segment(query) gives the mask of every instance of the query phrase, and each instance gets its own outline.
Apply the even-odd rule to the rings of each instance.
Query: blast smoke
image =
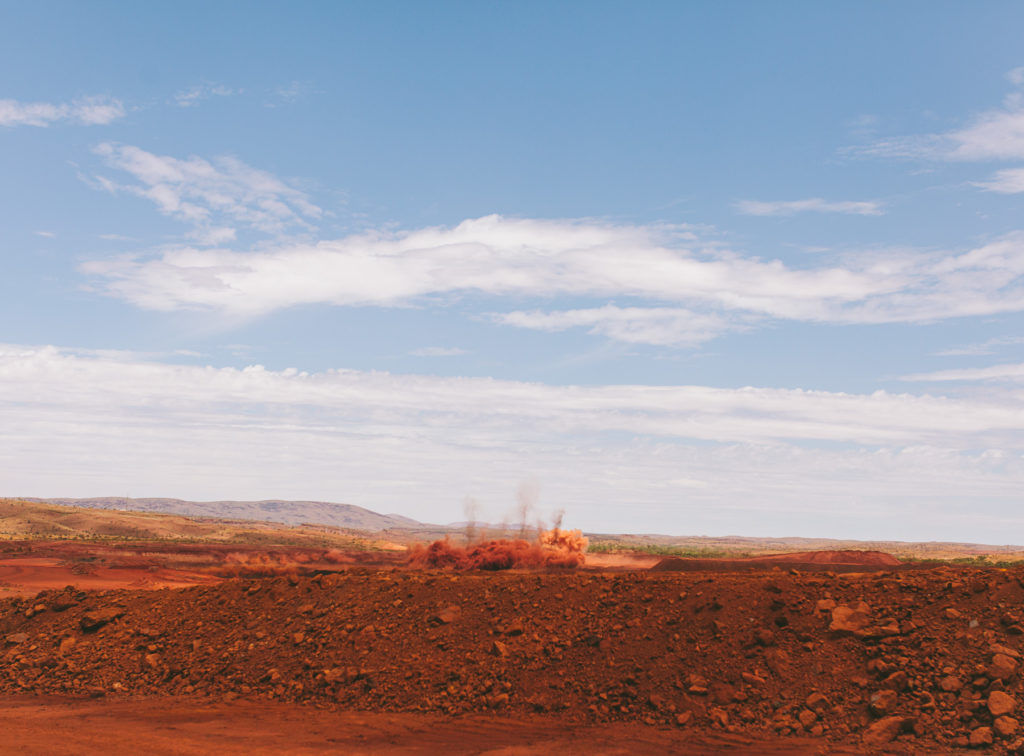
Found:
[[[519,516],[520,538],[525,539],[528,526],[527,522],[530,513],[535,507],[539,499],[540,489],[539,481],[532,479],[520,482],[517,493],[517,513]]]
[[[464,500],[464,513],[466,525],[465,528],[465,538],[467,544],[475,541],[477,534],[477,519],[479,507],[478,500],[468,495]]]

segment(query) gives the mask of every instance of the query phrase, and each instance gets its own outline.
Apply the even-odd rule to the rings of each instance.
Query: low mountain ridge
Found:
[[[22,500],[93,509],[147,512],[222,519],[267,521],[290,525],[314,524],[369,531],[384,531],[394,529],[418,529],[424,524],[410,518],[394,514],[382,514],[354,505],[312,501],[265,500],[259,501],[220,501],[198,502],[169,498],[144,498],[102,497],[78,499],[70,498],[36,498],[22,497]]]

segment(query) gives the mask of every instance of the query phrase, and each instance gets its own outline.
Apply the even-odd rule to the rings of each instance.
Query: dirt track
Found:
[[[337,570],[346,565],[366,564],[379,568],[403,564],[404,554],[397,552],[342,551],[322,548],[275,547],[212,543],[122,542],[118,543],[66,541],[8,541],[3,544],[0,561],[0,598],[13,596],[30,597],[42,590],[58,589],[70,585],[86,590],[178,588],[219,582],[224,578],[243,574],[251,576]]]
[[[770,738],[797,736],[816,747],[885,746],[910,753],[937,752],[991,739],[996,752],[1023,748],[1012,708],[1023,694],[1017,667],[1024,629],[1017,614],[1024,599],[1024,571],[953,569],[843,574],[776,571],[752,573],[455,573],[353,568],[339,575],[238,580],[177,590],[47,591],[31,599],[0,600],[0,636],[5,642],[0,669],[0,693],[29,695],[104,696],[111,706],[149,696],[216,701],[293,703],[426,717],[427,727],[447,727],[445,717],[493,717],[495,722],[533,717],[556,728],[635,727],[678,744],[703,736]]]
[[[153,589],[166,587],[175,588],[219,581],[216,577],[191,571],[162,568],[154,566],[149,568],[96,566],[85,569],[77,568],[55,558],[0,559],[0,595],[33,596],[41,590],[61,588],[70,584],[86,590],[101,590],[119,588]]]
[[[491,756],[658,756],[669,753],[684,756],[712,756],[716,754],[761,754],[765,756],[815,756],[825,752],[838,755],[860,753],[860,749],[825,746],[820,742],[796,737],[759,739],[736,733],[685,731],[628,723],[582,725],[552,716],[473,715],[455,718],[440,715],[396,713],[380,714],[321,709],[297,704],[237,701],[229,704],[174,698],[153,698],[106,701],[21,696],[0,698],[0,728],[7,751],[34,756],[90,756],[97,753],[122,753],[130,742],[130,750],[159,756],[206,756],[213,753],[234,756],[253,754],[345,754],[349,756],[418,756],[487,754]]]

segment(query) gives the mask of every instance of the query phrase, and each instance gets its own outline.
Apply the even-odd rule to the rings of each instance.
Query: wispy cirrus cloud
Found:
[[[994,354],[998,347],[1024,344],[1024,337],[1018,336],[1004,336],[1000,337],[993,337],[982,342],[953,347],[936,352],[936,356],[977,356]]]
[[[287,232],[310,230],[323,213],[322,209],[310,201],[308,195],[269,173],[252,167],[234,157],[224,156],[209,160],[194,156],[184,159],[150,153],[136,146],[102,143],[94,149],[110,167],[128,173],[135,183],[122,183],[99,174],[92,178],[95,184],[113,193],[129,193],[152,201],[161,213],[192,226],[191,237],[205,246],[222,244],[235,240],[239,226],[273,235],[281,235]]]
[[[768,201],[742,200],[736,203],[737,210],[742,214],[756,216],[790,216],[802,213],[825,213],[875,216],[884,214],[883,204],[876,201],[830,201],[820,198],[809,198],[800,200],[786,201]]]
[[[753,318],[744,319],[716,313],[703,313],[683,308],[651,307],[619,307],[612,304],[603,307],[557,311],[519,311],[492,314],[492,318],[500,324],[541,331],[562,331],[574,328],[587,328],[589,333],[628,343],[681,347],[694,347],[731,331],[749,330]]]
[[[1019,104],[1014,103],[1006,109],[990,111],[977,116],[970,125],[964,128],[940,134],[932,134],[884,139],[860,150],[864,154],[886,157],[901,157],[956,161],[971,161],[1014,160],[1024,159],[1024,113]]]
[[[126,112],[124,105],[120,100],[104,96],[89,96],[75,99],[70,103],[23,102],[11,99],[0,99],[0,126],[12,127],[19,126],[46,127],[56,123],[64,122],[82,125],[106,125],[124,116]]]
[[[412,350],[410,353],[412,356],[427,357],[444,357],[461,356],[467,354],[467,350],[457,347],[450,347],[430,346]]]
[[[975,186],[997,193],[1008,194],[1024,193],[1024,168],[1011,168],[998,171],[987,181],[973,182]],[[1024,127],[1024,121],[1021,126]]]
[[[884,138],[853,151],[857,153],[870,156],[965,162],[1002,161],[1024,161],[1024,66],[1008,71],[1006,78],[1014,88],[1003,100],[1002,106],[977,114],[964,127],[945,132]],[[980,188],[999,193],[1024,193],[1024,168],[1011,168],[998,171],[987,181],[972,182]]]
[[[885,138],[858,149],[858,153],[882,157],[897,157],[957,161],[1024,160],[1024,103],[1019,93],[1015,91],[1004,100],[1003,107],[981,113],[974,117],[968,125],[948,132]]]
[[[901,380],[910,381],[935,382],[976,382],[1001,381],[1020,382],[1024,381],[1024,363],[1014,363],[978,368],[955,369],[913,374],[903,376]]]
[[[294,80],[286,84],[275,87],[269,93],[270,99],[265,102],[264,107],[273,108],[294,103],[306,98],[317,92],[316,88],[312,82],[305,81]]]
[[[185,108],[198,106],[202,101],[217,97],[226,97],[240,94],[242,90],[236,90],[221,84],[206,82],[187,88],[175,93],[172,99],[177,106]]]
[[[1007,99],[1005,108],[981,114],[968,127],[939,136],[938,147],[940,156],[946,159],[968,161],[997,160],[1015,160],[1024,159],[1024,108],[1019,96],[1015,95]]]

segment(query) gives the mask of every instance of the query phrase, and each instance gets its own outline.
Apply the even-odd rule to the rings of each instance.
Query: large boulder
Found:
[[[116,607],[93,610],[84,613],[80,620],[80,626],[84,632],[93,632],[121,617],[124,613],[124,609]]]

